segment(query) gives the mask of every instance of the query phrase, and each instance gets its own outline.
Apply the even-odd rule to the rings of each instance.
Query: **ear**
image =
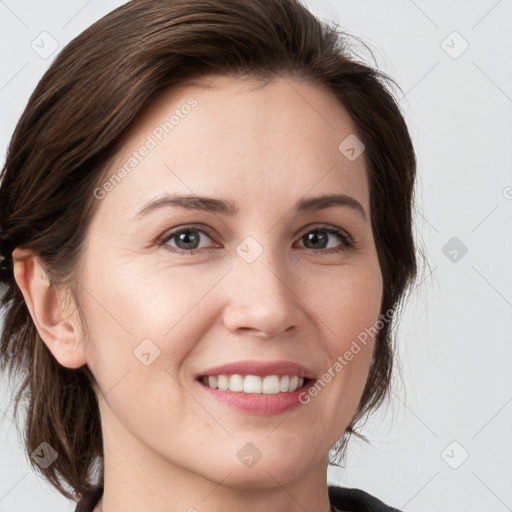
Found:
[[[72,301],[66,301],[62,294],[51,284],[44,268],[37,257],[30,251],[17,247],[12,253],[15,280],[23,295],[33,321],[43,341],[58,362],[63,366],[69,368],[79,368],[87,363],[86,353],[79,337],[80,331],[75,307]]]

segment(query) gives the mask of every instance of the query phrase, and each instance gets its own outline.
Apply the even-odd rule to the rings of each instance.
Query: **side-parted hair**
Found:
[[[67,498],[88,494],[95,485],[93,468],[103,467],[103,446],[98,399],[91,384],[95,380],[87,365],[77,369],[65,368],[57,362],[40,337],[13,274],[12,250],[20,246],[37,254],[53,286],[69,288],[84,326],[76,276],[96,198],[94,191],[110,171],[108,164],[133,121],[164,91],[210,75],[230,75],[268,80],[281,76],[306,80],[330,90],[352,117],[364,146],[370,192],[371,224],[383,280],[382,314],[389,315],[377,335],[374,355],[364,391],[355,416],[336,447],[343,457],[351,433],[365,439],[356,429],[358,422],[381,405],[389,394],[395,348],[392,326],[396,325],[396,311],[416,277],[417,266],[412,217],[416,162],[412,142],[401,110],[389,87],[397,85],[391,78],[352,55],[350,36],[335,23],[319,20],[297,0],[133,0],[100,19],[65,46],[38,83],[14,131],[0,179],[0,287],[4,324],[0,341],[0,369],[21,378],[14,403],[16,416],[19,404],[26,400],[26,415],[23,426],[25,447],[32,465]],[[44,470],[29,456],[44,441],[58,452],[58,458]]]

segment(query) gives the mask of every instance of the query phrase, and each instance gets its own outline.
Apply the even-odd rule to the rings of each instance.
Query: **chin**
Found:
[[[213,457],[209,460],[217,460],[218,464],[212,469],[208,478],[217,481],[220,475],[230,475],[221,483],[230,487],[242,489],[272,488],[292,482],[308,471],[308,462],[300,450],[290,449],[282,449],[273,450],[269,447],[262,451],[261,456],[257,461],[257,453],[252,453],[255,457],[251,461],[251,452],[255,449],[246,444],[234,457],[229,459]]]
[[[232,488],[243,489],[261,489],[266,488],[270,489],[286,485],[296,479],[305,471],[295,465],[289,465],[292,467],[283,467],[282,465],[270,464],[264,464],[261,460],[257,465],[251,468],[246,468],[234,467],[228,477],[221,484]]]

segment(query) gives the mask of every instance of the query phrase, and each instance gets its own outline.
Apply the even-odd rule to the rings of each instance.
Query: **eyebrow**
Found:
[[[153,211],[170,207],[176,207],[190,210],[210,212],[229,216],[233,216],[237,214],[239,209],[233,202],[216,198],[193,195],[171,195],[167,194],[161,197],[153,199],[146,203],[142,209],[132,219],[137,220]],[[333,194],[301,199],[296,205],[296,212],[312,212],[327,209],[335,206],[348,208],[358,213],[366,222],[367,216],[363,207],[357,200],[350,196],[343,194]]]

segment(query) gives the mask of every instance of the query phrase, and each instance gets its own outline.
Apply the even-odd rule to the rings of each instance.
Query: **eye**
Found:
[[[304,241],[307,249],[310,249],[316,252],[323,249],[332,249],[323,252],[339,252],[351,249],[355,247],[355,243],[347,233],[340,229],[329,226],[318,226],[313,229],[311,229],[301,237],[300,241]],[[341,243],[336,244],[329,246],[329,237],[338,239]]]
[[[185,253],[192,254],[200,250],[201,239],[208,238],[212,239],[209,231],[192,226],[185,226],[167,233],[159,240],[158,244],[171,252]],[[174,239],[176,246],[169,246],[168,243]]]
[[[328,226],[318,226],[303,234],[299,240],[304,242],[305,248],[314,252],[335,253],[343,251],[347,251],[356,247],[355,243],[347,233],[339,228]],[[174,253],[191,254],[198,252],[205,247],[200,247],[205,238],[212,240],[213,236],[209,229],[192,226],[182,226],[163,235],[161,239],[157,242],[159,246],[163,246],[167,250]],[[333,239],[338,238],[338,243],[330,244],[329,238]],[[218,244],[210,247],[222,247]],[[168,242],[174,241],[172,245]]]

